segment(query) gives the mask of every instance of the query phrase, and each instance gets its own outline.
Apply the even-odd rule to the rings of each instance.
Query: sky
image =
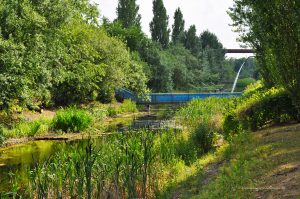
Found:
[[[226,48],[240,48],[240,43],[237,42],[238,34],[232,31],[232,27],[230,25],[232,22],[230,18],[226,12],[229,7],[233,6],[233,0],[165,0],[163,1],[169,16],[169,28],[172,30],[173,19],[175,11],[179,6],[182,12],[185,22],[185,30],[191,25],[196,25],[198,36],[202,31],[208,30],[216,34],[222,44]],[[139,12],[142,17],[141,21],[143,30],[150,38],[150,31],[149,24],[153,18],[152,5],[152,0],[137,0],[136,3],[140,6]],[[118,4],[118,0],[94,0],[98,5],[101,15],[106,17],[112,22],[116,17],[116,9]],[[232,55],[232,54],[228,57],[236,57],[247,56],[247,54],[239,55]]]

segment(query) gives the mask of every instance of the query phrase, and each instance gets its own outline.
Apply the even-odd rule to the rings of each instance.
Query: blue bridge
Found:
[[[163,104],[180,103],[184,103],[189,101],[193,99],[202,99],[210,97],[216,97],[220,98],[231,97],[237,97],[242,95],[242,92],[233,92],[235,93],[228,92],[208,93],[153,93],[146,95],[145,99],[139,98],[134,95],[130,90],[126,89],[120,89],[116,91],[116,94],[117,98],[126,99],[130,99],[138,104]]]

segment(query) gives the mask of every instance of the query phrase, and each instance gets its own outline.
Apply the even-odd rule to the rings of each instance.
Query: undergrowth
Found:
[[[78,132],[86,130],[92,123],[93,119],[89,112],[82,109],[79,109],[75,107],[71,107],[57,111],[52,123],[54,130],[61,130],[64,132]]]
[[[51,121],[52,120],[43,118],[38,120],[29,122],[21,122],[16,124],[11,128],[4,128],[3,126],[3,134],[5,138],[14,138],[27,137],[31,137],[36,135],[40,135],[45,133],[49,131],[51,125]]]

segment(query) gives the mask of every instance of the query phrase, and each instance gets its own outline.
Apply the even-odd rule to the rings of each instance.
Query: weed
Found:
[[[197,128],[192,135],[192,141],[193,139],[196,144],[198,146],[199,146],[202,153],[206,153],[210,151],[213,148],[216,137],[216,133],[214,128],[207,122],[203,121]]]
[[[121,112],[125,113],[124,112],[132,113],[137,112],[137,108],[136,103],[135,103],[130,100],[124,100],[121,106]]]
[[[53,120],[53,128],[57,130],[61,130],[65,132],[78,132],[86,130],[91,124],[92,122],[92,117],[87,111],[73,107],[69,107],[71,108],[63,109],[61,110],[56,113],[56,115]]]

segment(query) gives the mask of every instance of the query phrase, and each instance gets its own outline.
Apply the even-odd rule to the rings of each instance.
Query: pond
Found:
[[[80,139],[68,141],[56,141],[52,140],[42,141],[33,141],[5,148],[0,150],[0,193],[12,190],[13,186],[11,182],[17,179],[19,181],[21,180],[25,187],[28,180],[28,173],[29,169],[34,167],[38,163],[42,163],[48,161],[49,158],[55,154],[62,151],[67,151],[73,148],[80,147],[84,147],[87,140],[86,136],[84,139]],[[109,136],[109,132],[123,132],[133,128],[157,127],[169,125],[174,125],[170,119],[178,107],[176,106],[157,106],[152,108],[151,113],[137,117],[133,116],[122,118],[113,118],[107,125],[105,129],[108,135],[103,135],[105,136]],[[104,139],[102,134],[102,136],[93,136],[93,143],[100,146]]]

